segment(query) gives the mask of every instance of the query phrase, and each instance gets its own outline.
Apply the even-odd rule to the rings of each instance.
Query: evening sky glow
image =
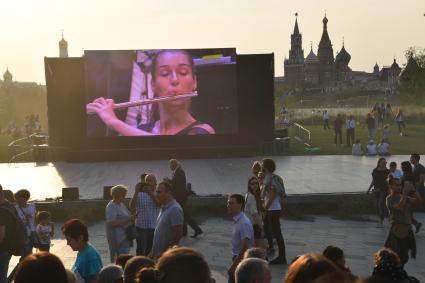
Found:
[[[328,29],[335,53],[341,48],[343,36],[345,40],[345,47],[352,57],[350,67],[354,70],[371,71],[376,61],[381,66],[391,64],[394,56],[400,64],[405,63],[404,52],[409,46],[418,46],[425,47],[425,0],[358,0],[354,1],[328,0],[299,0],[295,1],[279,0],[179,0],[158,0],[154,1],[128,0],[117,1],[109,0],[72,1],[58,0],[0,0],[0,73],[3,73],[7,65],[17,81],[33,81],[45,84],[43,56],[58,57],[58,42],[61,38],[62,28],[69,45],[68,50],[70,56],[82,56],[83,50],[110,49],[237,47],[238,54],[261,53],[275,52],[275,68],[276,76],[283,76],[283,60],[288,54],[295,18],[294,13],[299,12],[298,22],[303,38],[303,46],[306,57],[312,40],[315,53],[322,33],[322,21],[325,9],[329,20]]]

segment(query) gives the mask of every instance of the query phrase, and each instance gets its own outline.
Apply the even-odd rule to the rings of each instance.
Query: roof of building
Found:
[[[342,48],[338,54],[337,55],[335,59],[336,62],[339,62],[344,63],[348,65],[351,59],[351,55],[347,52],[343,44]]]
[[[8,71],[8,67],[3,75],[3,79],[6,81],[11,81],[13,77],[9,70]]]

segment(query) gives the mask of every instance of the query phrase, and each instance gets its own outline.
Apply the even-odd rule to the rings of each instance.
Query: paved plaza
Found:
[[[324,216],[314,216],[308,221],[281,220],[287,251],[288,261],[297,255],[312,251],[320,252],[328,245],[340,246],[345,252],[348,266],[354,274],[361,276],[367,276],[371,274],[373,267],[373,254],[383,245],[390,225],[386,221],[385,228],[376,228],[376,221],[358,221],[340,220]],[[208,218],[201,225],[205,235],[200,239],[184,238],[181,244],[197,249],[203,253],[207,260],[217,282],[227,282],[226,269],[230,264],[230,236],[233,222],[229,219],[217,218]],[[416,260],[411,259],[405,267],[409,274],[418,278],[421,282],[425,282],[425,230],[416,235],[418,251],[418,255]],[[95,245],[101,254],[105,265],[109,263],[109,258],[107,244],[105,237],[105,222],[98,222],[89,226],[90,242]],[[63,260],[66,267],[71,267],[75,259],[76,255],[61,237],[60,229],[61,225],[57,223],[55,237],[51,251],[56,254]],[[272,266],[273,283],[281,282],[286,272],[286,266]],[[425,223],[425,213],[417,213],[417,218],[420,222]],[[12,258],[11,265],[17,264],[17,258]]]
[[[170,177],[171,173],[166,160],[157,160],[155,161],[139,161],[84,163],[71,163],[61,162],[40,164],[32,163],[0,164],[0,178],[3,188],[15,191],[24,188],[30,189],[32,199],[44,200],[47,196],[52,198],[61,196],[63,187],[78,187],[81,199],[103,198],[103,186],[122,184],[129,186],[131,195],[142,171],[154,173],[158,178]],[[286,189],[289,194],[333,193],[350,192],[365,192],[371,181],[371,173],[377,162],[378,157],[358,157],[344,155],[346,156],[273,156],[277,166],[277,173],[284,178]],[[200,195],[240,193],[245,192],[247,187],[247,181],[250,176],[253,161],[263,159],[259,157],[241,158],[182,160],[183,167],[186,172],[187,181],[192,183],[192,188]],[[399,165],[401,161],[409,160],[409,155],[388,157],[387,161],[396,161]]]

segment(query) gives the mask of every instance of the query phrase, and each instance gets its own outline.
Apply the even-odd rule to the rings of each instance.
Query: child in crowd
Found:
[[[38,224],[36,228],[36,232],[41,244],[39,248],[37,248],[41,251],[45,251],[49,252],[51,243],[51,238],[53,237],[54,233],[54,224],[51,220],[51,215],[49,212],[45,211],[40,211],[37,215],[37,220]]]

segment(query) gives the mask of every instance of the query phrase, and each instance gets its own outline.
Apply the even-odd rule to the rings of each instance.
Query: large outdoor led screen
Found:
[[[87,133],[87,137],[128,136],[195,135],[238,134],[238,104],[236,74],[236,51],[233,47],[224,49],[175,49],[147,50],[101,51],[85,51]]]

